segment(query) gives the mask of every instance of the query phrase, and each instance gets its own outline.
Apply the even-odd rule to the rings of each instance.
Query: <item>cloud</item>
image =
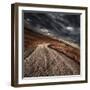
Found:
[[[66,30],[70,31],[74,31],[74,28],[70,26],[68,26],[67,25]]]

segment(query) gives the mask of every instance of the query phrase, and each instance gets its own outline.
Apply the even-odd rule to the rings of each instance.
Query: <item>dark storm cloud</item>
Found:
[[[25,22],[27,22],[33,29],[35,31],[42,34],[53,36],[57,38],[63,38],[70,41],[74,42],[78,44],[80,44],[80,15],[78,14],[72,14],[64,13],[48,12],[49,13],[45,12],[25,12],[24,14],[24,18]]]

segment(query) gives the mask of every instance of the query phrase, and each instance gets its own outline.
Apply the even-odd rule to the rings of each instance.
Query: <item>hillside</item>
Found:
[[[24,53],[24,76],[26,77],[31,76],[35,77],[33,76],[45,76],[62,75],[75,75],[80,74],[80,52],[79,48],[74,47],[62,41],[59,41],[48,36],[43,35],[35,32],[29,28],[25,27],[24,34],[24,50],[25,48]]]
[[[29,48],[29,50],[34,48],[35,49],[36,48],[38,44],[46,43],[50,43],[49,47],[55,49],[59,52],[63,53],[70,58],[78,62],[81,62],[79,61],[80,59],[80,49],[72,46],[68,44],[63,42],[64,41],[59,41],[50,37],[37,33],[32,30],[30,30],[26,28],[25,27],[24,34],[24,42],[25,52],[28,51]],[[24,55],[27,56],[29,55]]]

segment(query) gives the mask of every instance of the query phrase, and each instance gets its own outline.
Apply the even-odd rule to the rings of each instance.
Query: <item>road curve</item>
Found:
[[[34,50],[32,54],[30,54],[26,59],[25,57],[24,64],[24,76],[26,77],[30,77],[45,76],[51,76],[66,75],[79,75],[80,73],[80,65],[78,63],[66,56],[62,53],[57,52],[56,50],[52,49],[49,47],[47,46],[51,44],[47,43],[47,44],[44,43],[39,45],[38,45],[36,49]]]

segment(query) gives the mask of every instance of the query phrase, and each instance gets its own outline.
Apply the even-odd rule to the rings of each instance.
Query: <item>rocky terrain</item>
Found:
[[[32,77],[45,76],[70,75],[79,75],[80,73],[80,51],[79,44],[80,46],[79,39],[79,33],[80,35],[79,29],[79,25],[77,21],[78,15],[76,18],[76,15],[74,20],[73,17],[75,16],[71,15],[71,16],[67,18],[65,15],[60,15],[62,14],[57,15],[56,13],[52,14],[53,13],[44,14],[30,13],[26,13],[24,19],[24,77]],[[53,21],[50,24],[49,22],[48,24],[49,20]],[[71,21],[67,20],[71,18],[72,18]],[[72,22],[74,21],[75,23]],[[78,24],[75,24],[76,23]]]
[[[63,42],[64,41],[59,41],[50,37],[46,36],[36,33],[31,30],[31,32],[29,29],[25,28],[24,43],[25,50],[24,51],[24,76],[26,77],[33,76],[31,77],[42,76],[47,76],[64,75],[76,75],[80,74],[80,52],[79,48],[74,47],[68,44]]]

